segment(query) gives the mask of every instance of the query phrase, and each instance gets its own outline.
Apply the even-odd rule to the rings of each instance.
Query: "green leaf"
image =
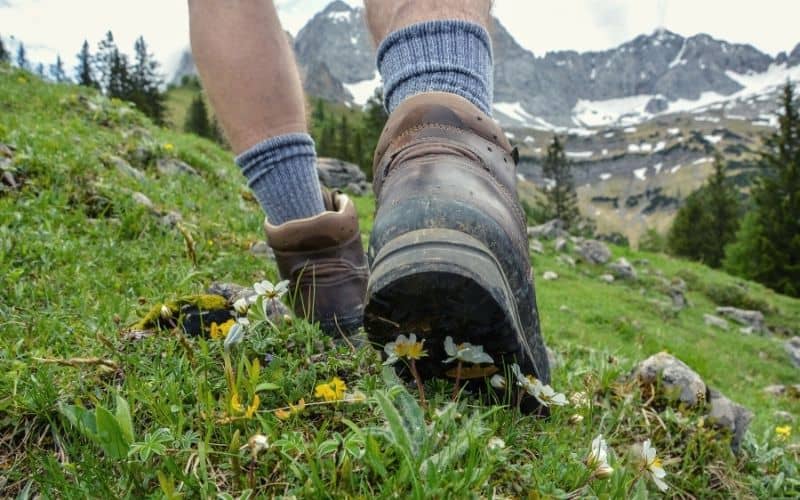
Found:
[[[132,420],[130,412],[130,408],[126,400],[117,394],[116,399],[116,419],[121,429],[127,444],[129,444],[135,441]]]
[[[97,439],[104,451],[109,457],[119,460],[124,459],[128,454],[129,443],[125,441],[124,434],[117,420],[107,409],[98,406],[95,410],[95,419],[97,427]]]
[[[97,433],[97,429],[94,414],[88,410],[80,406],[72,405],[59,406],[60,411],[75,428],[85,436],[95,442],[98,442]]]
[[[269,391],[273,391],[281,389],[282,388],[278,385],[270,382],[263,382],[255,387],[255,392]]]

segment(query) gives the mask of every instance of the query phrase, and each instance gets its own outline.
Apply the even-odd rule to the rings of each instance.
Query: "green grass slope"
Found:
[[[641,278],[633,284],[600,282],[601,268],[563,264],[548,242],[545,254],[532,256],[538,279],[548,269],[560,274],[558,281],[537,280],[543,330],[561,362],[553,373],[553,387],[569,396],[584,392],[589,402],[554,409],[550,420],[522,416],[502,404],[492,405],[465,394],[451,404],[452,383],[439,381],[426,385],[428,407],[421,406],[414,389],[399,384],[371,347],[352,348],[323,337],[315,327],[299,320],[276,326],[257,321],[240,345],[227,354],[220,341],[167,330],[133,339],[125,329],[154,306],[188,294],[200,293],[213,281],[252,282],[278,279],[273,264],[247,251],[261,236],[262,213],[247,193],[230,154],[207,141],[157,128],[123,103],[108,100],[85,88],[45,83],[27,73],[0,65],[0,143],[13,147],[13,157],[3,164],[21,186],[0,193],[0,496],[180,498],[270,496],[325,497],[566,497],[641,498],[660,494],[632,455],[635,445],[651,438],[666,469],[670,495],[682,497],[787,497],[799,495],[796,437],[776,436],[776,410],[800,415],[798,399],[764,394],[764,385],[797,383],[799,376],[782,349],[783,339],[715,330],[703,324],[703,314],[730,300],[768,310],[767,323],[779,330],[800,328],[800,302],[701,266],[664,256],[613,248],[613,253],[637,263]],[[665,349],[693,367],[708,383],[756,413],[740,456],[731,454],[728,436],[704,422],[703,412],[648,398],[622,378],[640,360]],[[595,478],[584,462],[593,438],[602,433],[609,442],[612,476]],[[691,308],[676,313],[666,305],[661,277],[685,279]],[[337,377],[365,398],[327,403],[314,388]],[[196,168],[197,174],[163,172],[156,165],[176,158]],[[371,228],[372,198],[356,198],[365,232]],[[256,433],[265,435],[269,445],[260,453],[247,443]],[[178,225],[161,221],[171,211],[182,215]],[[136,201],[143,194],[154,203],[151,209]]]

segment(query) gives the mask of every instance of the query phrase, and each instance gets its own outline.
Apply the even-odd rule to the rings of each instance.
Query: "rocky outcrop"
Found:
[[[731,447],[737,451],[753,416],[752,412],[727,398],[718,391],[707,386],[700,376],[686,364],[669,354],[662,352],[648,358],[635,367],[631,374],[631,379],[638,381],[643,387],[656,389],[661,397],[683,404],[691,408],[700,407],[703,403],[708,403],[707,417],[709,422],[720,428],[729,430],[732,435]]]
[[[729,325],[727,321],[723,318],[710,314],[704,314],[704,321],[706,325],[711,326],[725,330],[729,330]]]
[[[784,345],[784,347],[792,362],[796,367],[800,368],[800,337],[796,336],[787,341]]]
[[[577,246],[576,251],[582,258],[585,262],[592,264],[605,264],[611,259],[611,252],[606,244],[597,240],[589,239],[583,241]]]
[[[371,187],[367,181],[364,173],[357,165],[333,158],[318,158],[317,168],[319,179],[323,186],[332,189],[337,189],[350,192],[357,195],[362,195],[366,194],[370,191]]]
[[[529,226],[527,229],[527,234],[529,238],[544,239],[553,239],[568,236],[564,222],[559,219],[554,219],[537,226]]]
[[[630,262],[623,257],[608,265],[608,269],[617,279],[628,280],[637,280],[637,275],[636,271]]]
[[[718,307],[716,310],[717,314],[724,316],[743,325],[753,332],[759,333],[766,332],[766,329],[764,325],[764,315],[760,311],[750,310],[745,310],[732,307]]]

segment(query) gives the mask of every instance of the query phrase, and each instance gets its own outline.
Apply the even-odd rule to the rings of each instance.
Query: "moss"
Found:
[[[196,295],[185,296],[177,299],[153,306],[139,321],[131,325],[131,329],[138,330],[161,329],[161,314],[162,306],[166,306],[170,311],[172,320],[180,317],[185,311],[186,306],[190,306],[200,311],[216,311],[227,310],[229,307],[228,301],[223,296],[211,294],[200,294]]]

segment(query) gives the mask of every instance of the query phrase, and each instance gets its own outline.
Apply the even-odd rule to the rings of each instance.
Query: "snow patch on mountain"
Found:
[[[376,89],[382,86],[382,82],[380,74],[376,71],[373,78],[349,84],[343,84],[346,90],[351,94],[353,103],[363,107],[374,94]]]

